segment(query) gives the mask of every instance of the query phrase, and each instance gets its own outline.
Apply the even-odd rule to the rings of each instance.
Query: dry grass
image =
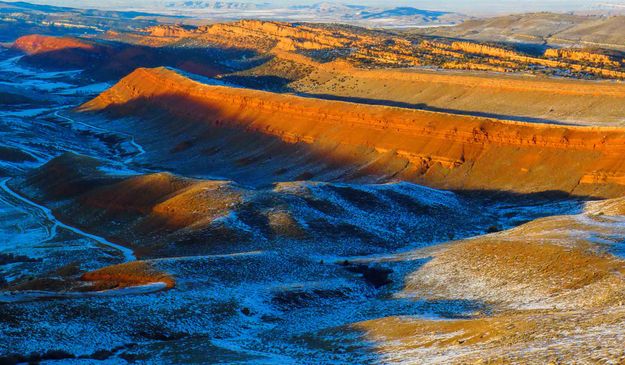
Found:
[[[543,218],[511,230],[449,244],[415,253],[419,256],[430,256],[431,260],[407,277],[403,295],[434,300],[466,300],[489,304],[493,311],[492,315],[481,314],[473,318],[460,320],[429,320],[407,317],[390,317],[354,324],[371,340],[385,362],[453,364],[486,363],[490,364],[569,363],[622,363],[625,357],[621,344],[625,337],[622,329],[625,324],[625,262],[604,252],[593,240],[598,237],[624,237],[625,231],[619,224],[610,224],[612,217],[577,215]],[[618,204],[616,199],[605,204]]]
[[[206,181],[204,182],[198,182],[187,188],[177,192],[173,195],[167,198],[153,207],[151,214],[165,221],[168,227],[179,228],[198,226],[204,224],[209,223],[214,219],[228,214],[236,206],[241,203],[243,194],[230,186],[227,182],[214,181]]]
[[[619,330],[625,323],[625,306],[608,310],[594,311],[590,310],[563,312],[545,310],[541,311],[527,311],[501,314],[492,317],[463,320],[426,320],[392,317],[360,323],[354,327],[365,332],[368,338],[375,341],[377,350],[386,363],[433,364],[573,364],[623,363],[624,355],[620,341],[624,340]]]

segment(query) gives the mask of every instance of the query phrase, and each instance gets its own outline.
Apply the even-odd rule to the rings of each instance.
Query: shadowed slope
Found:
[[[67,154],[55,159],[29,174],[18,183],[21,191],[40,202],[49,204],[56,202],[57,206],[54,212],[76,226],[83,227],[120,242],[131,243],[140,255],[149,254],[143,246],[155,247],[160,243],[181,240],[167,235],[175,235],[178,230],[193,227],[197,229],[207,226],[215,219],[228,214],[232,208],[241,202],[241,193],[227,182],[219,181],[202,181],[180,177],[167,173],[158,173],[128,177],[112,176],[99,170],[101,163],[96,160],[79,155]]]
[[[188,47],[184,48],[169,47],[165,48],[160,48],[106,40],[98,38],[60,37],[39,35],[35,34],[20,37],[12,45],[13,49],[25,53],[20,62],[33,66],[44,68],[73,69],[83,70],[83,75],[91,79],[117,80],[138,67],[151,67],[167,65],[210,77],[230,69],[220,61],[239,57],[245,53],[235,50],[224,50],[207,47],[197,49]]]
[[[233,128],[240,131],[240,138],[266,135],[279,140],[283,145],[304,144],[329,161],[338,157],[336,150],[320,148],[324,145],[340,146],[346,152],[340,157],[347,163],[366,165],[385,155],[387,162],[378,166],[370,164],[369,174],[417,182],[436,187],[456,189],[509,190],[523,193],[558,190],[577,195],[614,196],[625,192],[625,168],[622,157],[625,152],[625,132],[618,128],[567,127],[533,123],[515,122],[485,118],[389,107],[320,100],[250,90],[200,84],[168,69],[138,69],[115,86],[81,107],[82,111],[107,111],[141,118],[156,107],[170,116],[160,127],[167,139],[167,129],[181,123],[204,127],[207,135],[197,140],[198,145],[212,139],[210,132]],[[382,173],[380,169],[397,166],[395,170]]]
[[[246,188],[228,181],[190,179],[167,173],[155,173],[131,176],[126,175],[116,176],[100,170],[97,160],[66,153],[12,184],[24,194],[53,208],[54,214],[69,224],[132,247],[138,257],[159,257],[216,254],[262,249],[313,250],[318,254],[339,254],[354,255],[366,249],[381,253],[386,249],[400,247],[417,237],[421,244],[440,241],[467,232],[480,233],[493,224],[491,216],[471,213],[476,209],[469,201],[454,194],[405,183],[373,185],[332,184],[301,181],[276,184],[265,189]],[[457,217],[441,224],[444,217]],[[297,241],[297,249],[291,245]]]

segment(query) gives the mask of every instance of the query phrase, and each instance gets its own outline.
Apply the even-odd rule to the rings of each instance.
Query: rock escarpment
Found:
[[[279,139],[284,145],[305,144],[322,152],[327,160],[341,158],[348,163],[371,164],[369,172],[375,175],[378,168],[372,163],[384,155],[386,160],[383,166],[395,166],[393,171],[385,170],[384,177],[411,181],[440,188],[479,190],[502,190],[526,193],[558,190],[576,195],[615,196],[625,191],[625,130],[617,128],[576,127],[517,122],[427,111],[322,100],[243,89],[200,84],[167,69],[138,69],[108,91],[82,106],[83,111],[112,111],[141,117],[138,107],[145,112],[156,107],[170,114],[170,123],[188,121],[215,130],[234,127],[245,134],[266,135]],[[321,149],[328,144],[344,148],[341,156],[334,155],[337,149]]]

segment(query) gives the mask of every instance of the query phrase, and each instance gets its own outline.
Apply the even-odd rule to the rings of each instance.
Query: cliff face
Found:
[[[437,187],[460,189],[506,190],[526,193],[556,190],[579,195],[612,196],[625,192],[625,131],[619,128],[568,127],[533,123],[525,123],[426,111],[321,100],[249,90],[199,84],[168,69],[138,69],[102,95],[82,106],[83,111],[115,110],[131,114],[139,107],[159,107],[177,119],[190,121],[216,130],[224,127],[241,129],[245,133],[255,133],[276,137],[285,144],[302,143],[312,147],[331,144],[348,148],[351,161],[373,160],[383,155],[390,161],[385,165],[399,166],[390,176]],[[325,150],[325,158],[329,160],[337,158],[332,150]],[[175,96],[177,102],[165,102]]]

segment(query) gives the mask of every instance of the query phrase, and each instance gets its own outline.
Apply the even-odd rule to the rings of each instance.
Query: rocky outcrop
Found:
[[[157,26],[150,27],[143,30],[149,35],[155,37],[173,37],[171,38],[189,36],[192,32],[179,25],[159,25]]]
[[[269,135],[280,139],[284,144],[303,143],[314,149],[321,145],[334,144],[349,148],[349,159],[371,158],[370,150],[395,162],[402,161],[392,177],[444,188],[463,189],[506,190],[526,193],[555,190],[578,195],[611,196],[625,193],[625,166],[622,162],[625,154],[625,130],[617,128],[570,127],[518,122],[426,111],[321,100],[250,90],[200,84],[166,69],[139,69],[102,95],[82,106],[83,111],[115,110],[132,114],[137,107],[160,108],[176,118],[202,124],[214,129],[225,128],[238,128],[246,133]],[[325,157],[330,160],[339,157],[328,151]],[[166,102],[174,97],[177,102]]]
[[[584,51],[580,51],[568,49],[562,49],[550,48],[545,51],[544,56],[548,58],[562,59],[574,61],[586,62],[602,66],[620,67],[620,63],[613,60],[607,55],[588,52]]]

